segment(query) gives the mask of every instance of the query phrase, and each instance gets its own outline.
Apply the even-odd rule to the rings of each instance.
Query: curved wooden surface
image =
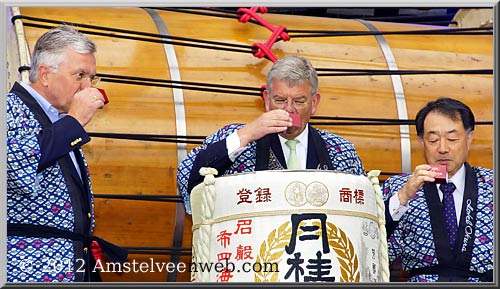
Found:
[[[90,167],[95,194],[138,195],[175,195],[178,153],[183,144],[103,138],[94,137],[84,148]],[[179,134],[176,127],[181,119],[174,109],[174,97],[172,88],[104,82],[99,85],[106,90],[110,103],[100,111],[86,128],[90,132],[138,134],[173,135]],[[383,35],[399,70],[446,70],[493,69],[493,35]],[[172,247],[176,220],[175,214],[178,203],[95,198],[96,234],[110,242],[129,247]],[[391,75],[363,76],[320,76],[321,103],[317,115],[324,116],[399,119]],[[265,84],[265,76],[273,62],[249,54],[174,45],[181,80],[206,83],[245,86],[259,88]],[[416,112],[427,102],[441,96],[458,98],[472,107],[478,121],[493,121],[493,75],[441,74],[401,75],[408,119],[414,119]],[[371,35],[315,38],[298,38],[276,43],[272,50],[278,58],[291,54],[300,54],[310,59],[316,68],[389,69],[380,45],[380,39]],[[379,169],[385,172],[402,172],[402,158],[411,158],[411,168],[423,161],[414,126],[410,126],[411,152],[402,155],[400,128],[396,125],[318,125],[318,127],[335,132],[353,142],[367,170]],[[251,121],[265,110],[260,96],[218,93],[183,89],[182,93],[184,102],[186,133],[190,136],[206,136],[227,123]],[[171,80],[169,63],[162,44],[115,37],[88,35],[97,45],[97,73]],[[231,19],[167,11],[155,10],[170,35],[206,40],[247,45],[266,42],[271,33],[264,27]],[[158,29],[150,14],[142,8],[93,8],[21,7],[21,15],[69,22],[153,33],[158,34]],[[314,17],[265,14],[261,16],[275,26],[304,30],[369,31],[366,25],[359,21]],[[493,168],[493,125],[478,125],[470,157],[471,164]],[[143,273],[104,273],[104,281],[162,282],[167,280],[167,272]],[[379,31],[398,31],[432,29],[437,27],[370,22]],[[150,255],[141,253],[129,255],[138,262],[167,262],[171,260],[169,255]],[[30,50],[36,40],[46,29],[24,26],[26,37]],[[191,218],[186,215],[182,244],[188,250],[191,246]],[[189,281],[189,273],[181,273],[176,276],[176,281]],[[180,260],[189,264],[191,256],[183,256]],[[187,151],[196,146],[188,144]]]

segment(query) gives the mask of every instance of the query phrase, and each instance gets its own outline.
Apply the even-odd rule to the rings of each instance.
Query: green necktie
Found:
[[[287,164],[287,168],[290,169],[300,169],[299,162],[299,161],[296,150],[296,146],[298,142],[297,140],[288,140],[284,143],[289,147],[290,151],[290,154],[288,158]]]

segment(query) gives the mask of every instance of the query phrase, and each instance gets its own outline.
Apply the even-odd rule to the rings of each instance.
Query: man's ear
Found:
[[[47,87],[48,85],[49,79],[49,75],[51,71],[50,67],[49,67],[45,65],[40,65],[38,68],[38,78],[43,87]]]
[[[316,112],[318,108],[320,100],[320,95],[321,94],[317,93],[313,96],[312,101],[312,106],[311,115],[315,115]]]

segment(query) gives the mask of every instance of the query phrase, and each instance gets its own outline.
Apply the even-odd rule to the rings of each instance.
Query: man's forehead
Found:
[[[458,133],[459,131],[458,129],[454,128],[453,129],[443,130],[439,130],[433,129],[424,131],[424,134],[429,135],[440,134],[438,135],[445,134],[451,134]]]

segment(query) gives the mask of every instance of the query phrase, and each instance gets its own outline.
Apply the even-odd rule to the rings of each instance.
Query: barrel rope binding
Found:
[[[382,282],[389,282],[390,278],[390,273],[388,256],[387,235],[385,224],[385,204],[382,197],[382,193],[378,177],[381,171],[379,170],[372,170],[368,172],[368,177],[370,180],[375,192],[377,207],[377,212],[379,219],[378,223],[379,227],[380,236],[379,255],[379,261],[380,269],[379,271]]]
[[[210,245],[212,225],[210,221],[213,217],[215,202],[215,177],[218,173],[216,169],[212,168],[204,167],[200,169],[200,173],[204,178],[204,189],[201,198],[201,216],[202,224],[199,229],[199,234],[196,246],[196,260],[202,266],[209,263],[210,259]],[[208,282],[210,279],[210,274],[209,270],[197,270],[195,280],[201,282]]]

